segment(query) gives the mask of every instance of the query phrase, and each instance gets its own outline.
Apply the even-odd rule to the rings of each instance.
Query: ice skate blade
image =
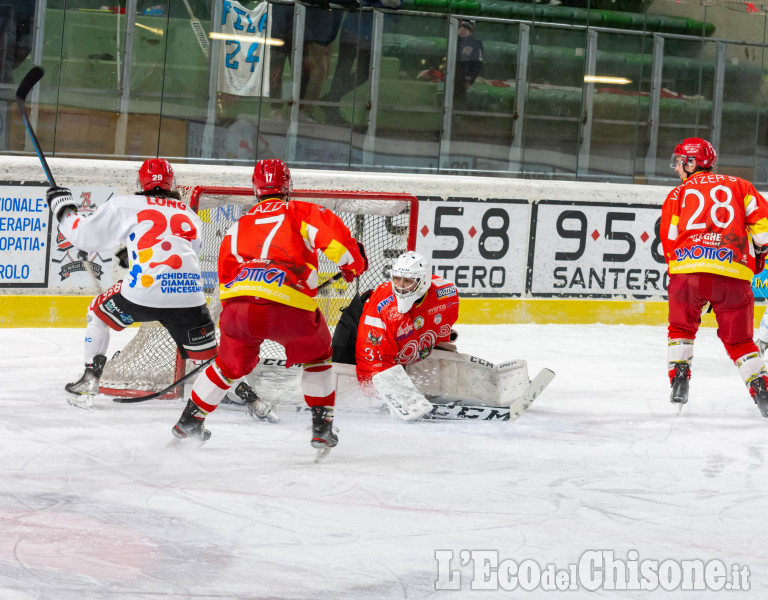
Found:
[[[81,409],[88,410],[92,409],[93,405],[93,394],[68,394],[66,399],[68,403],[73,406]]]
[[[323,461],[328,455],[331,451],[331,447],[325,447],[317,449],[316,455],[313,463],[319,463]]]

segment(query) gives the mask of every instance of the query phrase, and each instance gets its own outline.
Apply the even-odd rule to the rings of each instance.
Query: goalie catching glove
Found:
[[[77,211],[78,206],[72,197],[70,189],[57,186],[53,186],[48,189],[46,193],[46,200],[55,218],[60,222],[65,215],[67,209]]]
[[[341,266],[340,270],[346,282],[351,283],[357,277],[358,277],[368,269],[369,265],[364,246],[361,242],[357,241],[357,244],[361,259],[352,263],[350,266]]]

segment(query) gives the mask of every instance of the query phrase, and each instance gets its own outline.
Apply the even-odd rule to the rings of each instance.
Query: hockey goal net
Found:
[[[348,284],[342,279],[329,283],[319,290],[316,300],[333,333],[341,311],[357,293],[377,286],[388,278],[390,268],[396,257],[406,251],[415,249],[416,226],[418,217],[418,203],[415,196],[407,194],[353,191],[294,190],[290,199],[316,203],[330,209],[342,218],[354,237],[365,244],[370,269],[354,282]],[[158,322],[141,323],[135,336],[117,356],[107,362],[100,381],[100,392],[113,396],[136,397],[159,391],[171,385],[192,367],[191,361],[182,360],[171,337]],[[199,186],[194,188],[180,188],[183,200],[200,215],[203,225],[203,245],[200,256],[203,285],[215,323],[219,315],[217,264],[219,246],[226,232],[255,202],[252,188],[216,187]],[[265,342],[260,349],[261,363],[284,365],[284,348],[275,342]],[[325,282],[338,272],[337,266],[319,252],[319,285]],[[161,397],[177,399],[183,392],[181,385]]]

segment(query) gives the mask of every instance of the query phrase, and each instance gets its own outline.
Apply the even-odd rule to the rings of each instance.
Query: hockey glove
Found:
[[[78,206],[72,197],[70,189],[57,186],[49,188],[46,193],[46,199],[52,212],[59,223],[66,214],[66,208],[76,212]]]
[[[766,262],[766,257],[768,254],[768,246],[756,246],[755,244],[754,248],[756,256],[755,273],[756,275],[761,273],[764,270]]]
[[[352,265],[340,267],[340,270],[346,282],[351,283],[357,277],[367,270],[369,265],[367,257],[365,253],[365,249],[362,243],[358,241],[357,244],[362,260],[362,265],[358,262],[353,263]],[[354,268],[356,264],[358,268]]]
[[[364,265],[362,269],[358,275],[359,275],[368,270],[369,264],[365,250],[364,246],[361,242],[357,241],[358,248],[361,256],[363,260]]]
[[[130,267],[127,249],[125,246],[120,246],[115,253],[115,256],[118,261],[120,267],[124,269],[128,269]]]

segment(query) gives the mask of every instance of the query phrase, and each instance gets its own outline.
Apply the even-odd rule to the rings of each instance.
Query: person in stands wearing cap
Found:
[[[476,24],[475,20],[464,19],[459,22],[456,62],[456,74],[454,84],[454,107],[461,109],[466,107],[466,92],[482,72],[484,48],[482,42],[475,37]]]
[[[709,302],[717,320],[719,337],[763,416],[768,418],[768,374],[753,339],[754,301],[751,282],[755,274],[764,268],[764,254],[768,248],[768,204],[749,181],[737,177],[712,173],[718,155],[712,145],[702,138],[687,138],[675,147],[670,164],[682,183],[669,193],[662,206],[660,238],[669,273],[668,373],[672,388],[670,400],[680,407],[687,402],[694,340],[701,321],[702,308]]]

